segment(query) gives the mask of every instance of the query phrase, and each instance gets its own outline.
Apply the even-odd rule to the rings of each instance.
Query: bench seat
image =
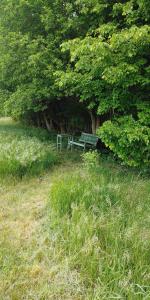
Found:
[[[78,146],[84,148],[85,151],[86,147],[90,148],[88,147],[96,148],[99,138],[97,136],[90,134],[86,133],[82,133],[80,139],[78,141],[70,140],[68,144],[68,148],[72,147],[71,148],[72,150],[73,146]]]
[[[85,147],[85,143],[80,143],[72,141],[70,141],[70,145],[76,145],[81,147]]]

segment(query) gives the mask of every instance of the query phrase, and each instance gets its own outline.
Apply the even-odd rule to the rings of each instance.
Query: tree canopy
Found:
[[[119,140],[112,146],[112,136],[119,126],[125,131],[125,142],[127,147],[131,140],[126,135],[128,131],[126,127],[130,128],[130,133],[134,139],[142,140],[136,134],[134,121],[142,133],[146,136],[143,153],[147,153],[145,160],[149,163],[150,89],[150,9],[148,0],[110,0],[55,0],[51,1],[45,0],[1,0],[0,9],[0,111],[4,110],[15,118],[23,119],[39,126],[46,126],[49,130],[66,131],[75,131],[87,130],[96,133],[96,129],[105,143],[122,159],[131,165],[138,165],[143,159],[125,159],[116,145]]]

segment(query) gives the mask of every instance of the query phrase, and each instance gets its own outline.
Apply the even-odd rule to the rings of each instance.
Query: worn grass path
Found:
[[[8,189],[8,186],[1,185],[0,192],[0,240],[1,245],[0,256],[0,263],[2,268],[0,286],[0,299],[36,299],[38,296],[39,285],[43,286],[43,282],[42,278],[47,268],[42,267],[42,263],[46,266],[45,260],[43,263],[42,258],[43,251],[40,255],[41,247],[44,248],[45,238],[41,232],[44,221],[44,213],[46,200],[48,195],[48,191],[50,186],[48,177],[44,177],[43,182],[38,179],[33,179],[29,181],[24,181],[13,186],[12,182]]]
[[[53,175],[65,171],[66,166],[58,166],[54,170],[50,169],[47,173],[36,177],[27,176],[17,181],[17,178],[8,178],[2,179],[2,174],[0,177],[0,300],[18,300],[27,299],[31,300],[66,299],[82,299],[82,292],[78,287],[78,279],[76,274],[72,273],[69,269],[67,261],[63,260],[61,256],[61,249],[55,249],[54,242],[54,237],[55,233],[50,229],[51,220],[50,211],[47,207],[47,203]],[[8,134],[19,138],[23,134],[30,134],[38,136],[38,129],[23,128],[21,124],[13,122],[10,118],[0,118],[0,130],[7,139]]]
[[[10,182],[0,184],[0,270],[0,299],[3,300],[12,299],[10,300],[33,299],[83,299],[81,290],[78,291],[78,280],[77,275],[72,273],[68,268],[67,261],[61,265],[59,262],[59,251],[56,252],[53,246],[53,235],[49,233],[47,218],[47,212],[46,208],[48,196],[50,188],[51,178],[51,172],[45,175],[41,178],[27,179],[17,183]]]

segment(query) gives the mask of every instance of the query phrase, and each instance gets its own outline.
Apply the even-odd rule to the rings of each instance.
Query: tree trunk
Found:
[[[40,118],[39,114],[37,114],[37,126],[40,127],[41,127]]]
[[[96,118],[95,114],[91,111],[88,113],[90,113],[91,121],[92,133],[95,134],[96,134]]]
[[[100,116],[97,116],[96,119],[96,131],[100,126],[100,120],[101,122]]]
[[[65,127],[64,123],[61,122],[59,123],[61,134],[65,133],[66,129],[65,131]]]
[[[48,120],[46,115],[44,113],[43,115],[44,119],[47,130],[50,132],[52,131],[52,122],[50,121],[49,123],[49,120]]]
[[[90,113],[91,121],[92,132],[95,136],[96,134],[96,132],[99,127],[100,127],[100,116],[98,116],[92,111],[88,112]]]

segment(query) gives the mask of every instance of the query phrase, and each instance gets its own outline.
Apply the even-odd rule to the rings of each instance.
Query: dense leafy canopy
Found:
[[[97,128],[105,121],[110,120],[104,124],[98,132],[105,143],[128,164],[137,165],[144,163],[142,148],[140,160],[135,158],[136,154],[135,148],[143,141],[142,131],[146,140],[147,153],[149,151],[150,101],[150,9],[148,0],[110,0],[55,0],[51,1],[45,0],[1,0],[0,7],[0,110],[7,112],[16,118],[25,119],[41,126],[46,125],[49,130],[53,129],[63,131],[70,130],[74,131],[91,130],[95,133]],[[123,149],[116,150],[120,144],[117,133],[118,127],[121,133],[128,132],[129,126],[133,130],[135,137],[139,142],[132,144],[131,139],[127,138]],[[115,142],[113,148],[110,131],[115,132]],[[130,151],[133,162],[127,158]],[[124,150],[130,144],[128,151]]]

